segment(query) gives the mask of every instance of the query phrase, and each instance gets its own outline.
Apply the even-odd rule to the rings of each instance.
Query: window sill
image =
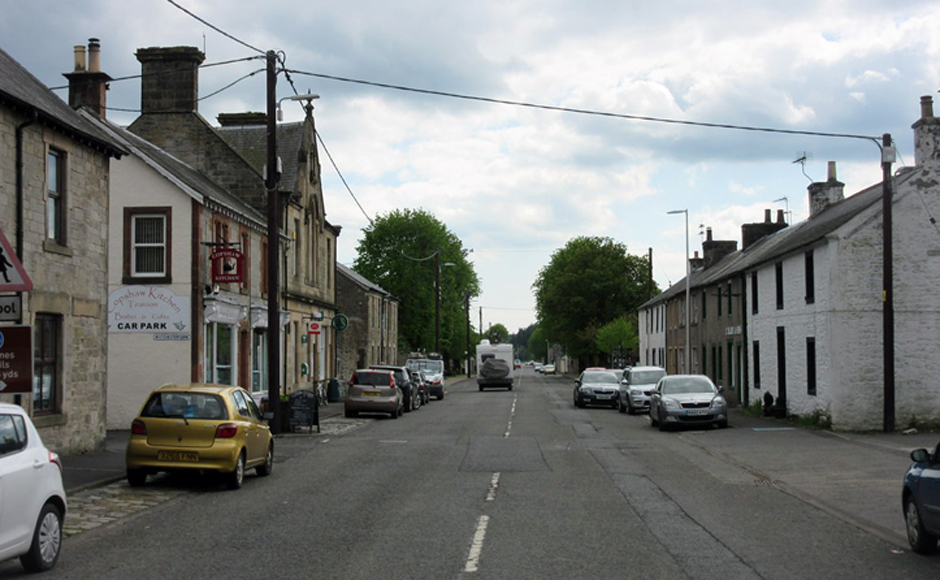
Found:
[[[148,277],[142,277],[122,276],[122,284],[129,285],[143,285],[141,286],[160,284],[168,284],[172,283],[172,276]]]
[[[68,423],[68,418],[66,414],[44,414],[40,415],[34,415],[31,420],[38,429],[64,425]]]
[[[64,246],[60,244],[54,240],[50,239],[45,239],[43,243],[43,249],[47,252],[59,254],[65,256],[72,257],[72,252],[71,248]]]

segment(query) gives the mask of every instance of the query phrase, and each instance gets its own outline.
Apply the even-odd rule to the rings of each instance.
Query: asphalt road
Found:
[[[442,579],[485,580],[657,578],[734,579],[936,579],[940,573],[940,557],[915,556],[906,549],[898,497],[907,441],[844,436],[787,429],[757,430],[741,423],[729,429],[662,433],[650,427],[646,416],[627,416],[605,408],[576,409],[571,402],[573,382],[562,377],[544,377],[524,368],[514,389],[479,392],[471,382],[452,382],[446,398],[396,420],[376,417],[348,422],[350,430],[336,436],[280,438],[274,474],[267,478],[247,477],[243,489],[229,493],[201,480],[162,479],[147,487],[168,492],[166,501],[67,539],[58,567],[42,578],[110,579],[191,578]],[[26,577],[15,562],[0,563],[1,577]]]

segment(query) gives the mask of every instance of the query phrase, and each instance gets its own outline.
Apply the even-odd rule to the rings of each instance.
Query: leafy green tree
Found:
[[[518,358],[523,361],[530,360],[534,357],[533,356],[528,349],[529,339],[536,328],[535,323],[525,328],[521,328],[514,334],[509,337],[509,342],[513,344],[517,359]]]
[[[486,333],[488,338],[492,344],[508,342],[509,337],[509,331],[502,323],[497,323],[490,326]]]
[[[649,283],[648,258],[627,254],[627,246],[605,237],[578,237],[569,241],[566,246],[553,254],[549,264],[540,271],[533,286],[540,327],[547,339],[562,346],[567,354],[580,359],[583,364],[598,360],[600,353],[596,341],[599,328],[621,316],[633,314],[648,299]]]
[[[596,333],[596,346],[603,352],[608,354],[609,366],[622,366],[628,352],[632,352],[638,347],[639,341],[635,324],[626,316],[621,316],[601,327]]]
[[[535,327],[527,342],[528,351],[533,359],[538,360],[547,361],[548,346],[540,325]]]
[[[479,295],[480,283],[461,241],[441,222],[426,210],[400,209],[379,217],[363,231],[363,237],[357,248],[358,255],[353,265],[355,271],[392,294],[399,302],[399,335],[410,351],[432,352],[435,347],[435,266],[439,267],[440,294],[441,356],[451,365],[459,363],[466,355],[467,306],[469,299]]]

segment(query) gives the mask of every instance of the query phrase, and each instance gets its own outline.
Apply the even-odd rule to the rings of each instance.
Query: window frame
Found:
[[[63,316],[60,314],[40,312],[35,315],[34,323],[33,366],[34,373],[32,394],[33,414],[37,416],[42,415],[53,415],[61,413],[62,398]],[[41,387],[45,377],[49,377],[50,383],[46,389]],[[45,335],[51,331],[51,338]],[[48,400],[48,404],[43,404],[44,400]]]
[[[68,242],[66,217],[68,208],[67,179],[68,156],[65,151],[54,147],[48,147],[46,154],[45,183],[46,192],[45,197],[45,240],[62,247],[66,247]],[[51,174],[54,166],[56,175]]]
[[[172,283],[172,208],[168,206],[155,206],[151,207],[124,207],[123,284],[161,284]],[[136,219],[142,217],[153,217],[158,215],[165,221],[163,230],[164,236],[164,274],[150,275],[135,272],[135,254],[138,247],[134,239]]]

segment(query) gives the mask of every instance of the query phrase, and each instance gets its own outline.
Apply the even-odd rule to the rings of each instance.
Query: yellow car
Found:
[[[249,393],[242,387],[199,383],[163,385],[152,393],[133,422],[126,452],[127,481],[132,486],[142,486],[146,481],[147,475],[159,472],[200,470],[221,473],[229,490],[241,488],[246,469],[254,468],[259,476],[270,475],[273,465],[274,442],[271,431]]]

